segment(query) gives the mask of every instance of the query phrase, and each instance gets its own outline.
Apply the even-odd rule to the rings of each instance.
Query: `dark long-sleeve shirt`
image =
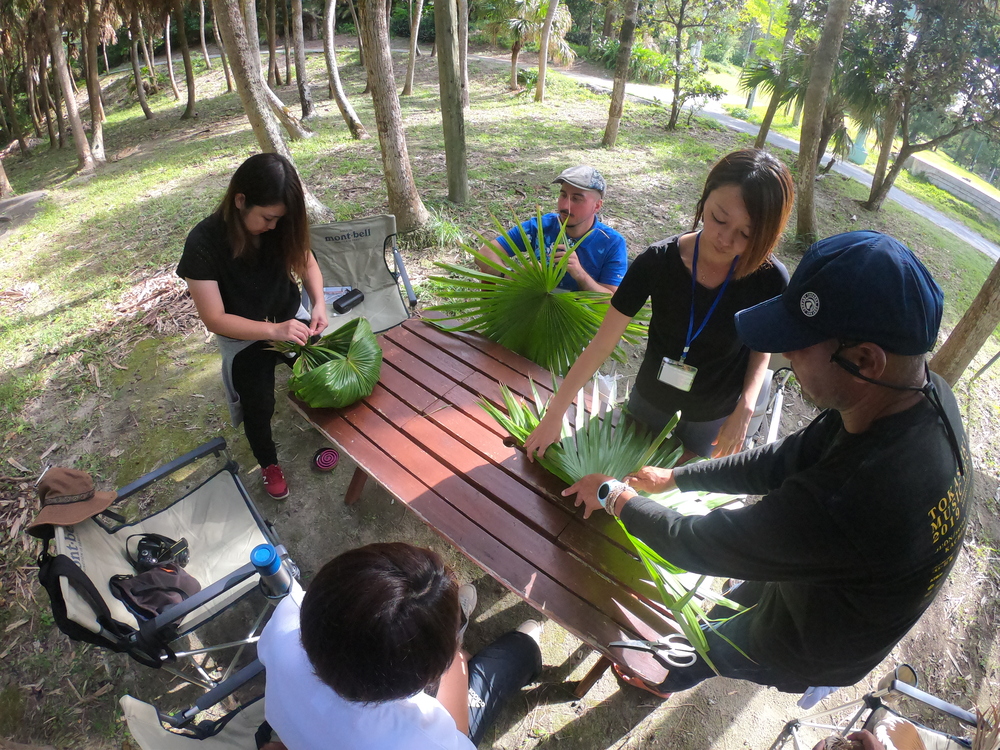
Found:
[[[734,629],[749,657],[815,685],[852,685],[878,664],[919,618],[939,590],[960,549],[972,490],[971,458],[955,399],[943,380],[931,374],[961,447],[966,473],[961,475],[943,425],[931,403],[924,399],[908,410],[876,420],[863,434],[848,434],[837,411],[825,411],[811,425],[779,442],[748,452],[675,470],[679,488],[764,495],[758,503],[739,509],[718,509],[702,517],[682,516],[645,497],[628,500],[620,515],[627,528],[671,562],[692,572],[759,582],[757,603]]]

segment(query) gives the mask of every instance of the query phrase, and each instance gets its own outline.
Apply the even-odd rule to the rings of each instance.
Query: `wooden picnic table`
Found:
[[[503,406],[500,383],[532,402],[530,379],[544,397],[552,393],[551,374],[538,365],[475,333],[445,332],[427,322],[413,319],[379,336],[384,355],[380,378],[371,396],[345,409],[313,409],[291,395],[292,404],[315,428],[358,465],[344,500],[354,504],[369,476],[496,580],[602,655],[575,691],[582,697],[613,661],[650,680],[661,681],[665,671],[645,653],[608,649],[609,642],[631,638],[654,639],[677,630],[622,529],[610,515],[599,513],[584,521],[581,510],[558,494],[566,485],[506,442],[507,433],[476,403],[483,398]]]

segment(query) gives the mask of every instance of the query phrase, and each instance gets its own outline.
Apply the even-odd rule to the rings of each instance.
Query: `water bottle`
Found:
[[[251,551],[250,559],[260,575],[262,592],[270,598],[278,598],[288,593],[292,580],[291,575],[271,544],[265,543],[257,546]]]

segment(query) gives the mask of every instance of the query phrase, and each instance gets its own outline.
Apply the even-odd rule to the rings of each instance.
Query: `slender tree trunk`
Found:
[[[288,0],[282,0],[284,33],[284,50],[285,72],[285,81],[290,83],[292,79],[291,64],[292,57],[290,53],[290,39],[293,39],[291,30]]]
[[[180,119],[190,119],[196,117],[195,106],[196,102],[195,79],[189,45],[186,35],[186,26],[184,22],[184,0],[174,0],[174,8],[178,21],[178,35],[185,71],[187,90],[187,105]]]
[[[240,10],[247,40],[251,50],[255,57],[258,68],[262,68],[262,62],[260,48],[260,41],[258,25],[256,0],[238,0]],[[235,72],[236,65],[234,61],[233,66]],[[230,53],[235,57],[235,51]],[[216,0],[213,0],[213,5],[215,5]],[[218,10],[216,12],[218,16]]]
[[[757,135],[755,141],[754,147],[760,149],[764,148],[769,131],[783,95],[787,86],[789,71],[785,55],[795,38],[799,27],[803,10],[803,2],[790,4],[788,20],[782,46],[782,54],[779,69],[779,76]]]
[[[59,5],[58,0],[45,0],[45,25],[53,55],[53,68],[56,72],[66,102],[67,114],[73,134],[78,160],[78,170],[82,172],[93,172],[96,166],[85,133],[73,93],[71,77],[69,72],[58,19]]]
[[[170,23],[171,15],[168,11],[165,16],[164,27],[164,38],[168,77],[175,101],[179,101],[180,95],[176,82],[173,65],[173,60],[170,39]]]
[[[270,87],[280,86],[282,85],[280,73],[278,69],[276,34],[276,5],[275,0],[267,0],[266,7],[267,29],[268,61],[268,67],[267,82]]]
[[[867,210],[876,211],[880,208],[884,195],[879,200],[878,195],[885,181],[888,164],[891,154],[902,111],[902,101],[898,94],[893,96],[885,114],[880,142],[880,150],[868,199],[860,205]],[[888,190],[883,191],[887,194]]]
[[[522,47],[522,40],[519,36],[512,45],[511,54],[511,71],[509,85],[509,90],[513,91],[517,91],[519,88],[517,77],[518,67],[517,68],[519,54]]]
[[[675,28],[674,50],[675,62],[674,82],[672,92],[671,111],[667,127],[668,131],[675,129],[679,118],[680,110],[681,66],[681,61],[683,50],[683,15],[682,15],[679,23]],[[681,12],[683,13],[683,3]]]
[[[76,78],[72,69],[71,64],[73,57],[73,35],[72,31],[66,31],[66,48],[67,52],[66,57],[66,67],[74,96],[80,92],[76,82]]]
[[[329,81],[331,96],[335,101],[353,138],[358,139],[365,139],[370,137],[353,108],[344,91],[340,77],[336,55],[335,36],[336,12],[336,0],[326,0],[324,12],[324,49]]]
[[[105,65],[105,72],[106,74],[110,72],[110,67],[107,55],[107,42],[102,43],[102,52],[103,58]]]
[[[436,0],[434,9],[435,37],[439,49],[438,62],[440,98],[448,180],[448,199],[454,203],[466,203],[469,198],[466,143],[460,62],[460,36],[458,27],[461,22],[457,0]]]
[[[245,20],[237,4],[228,0],[213,0],[214,12],[225,46],[229,50],[236,87],[253,132],[262,151],[277,153],[291,160],[291,154],[281,134],[280,126],[270,107],[266,91],[270,91],[262,75],[259,51],[259,40],[249,38],[246,32]],[[307,187],[303,186],[307,211],[311,222],[316,223],[333,220],[333,213],[319,202]]]
[[[106,162],[103,138],[103,123],[105,116],[101,99],[101,90],[97,60],[97,51],[104,8],[103,0],[89,0],[85,41],[87,68],[87,81],[88,93],[91,115],[91,149],[94,160],[98,164]]]
[[[625,0],[624,11],[619,39],[619,48],[616,60],[613,88],[608,120],[602,141],[602,147],[611,148],[615,146],[622,114],[629,66],[634,39],[638,6],[638,0]]]
[[[614,26],[617,19],[619,9],[617,0],[608,0],[605,9],[602,31],[602,37],[607,38],[611,38],[614,33]]]
[[[541,33],[539,56],[538,73],[535,97],[535,102],[540,102],[544,101],[544,93],[547,62],[549,50],[549,42],[553,20],[558,6],[558,0],[549,0],[549,4]]]
[[[57,147],[57,137],[51,113],[51,100],[48,83],[48,53],[46,49],[40,55],[39,77],[46,123],[49,140],[49,147],[51,151]]]
[[[233,92],[233,82],[225,48],[216,23],[214,20],[214,10],[209,5],[213,15],[213,33],[218,47],[227,85],[227,92]]]
[[[359,56],[359,63],[362,67],[367,69],[364,46],[360,22],[358,16],[355,6],[354,0],[348,0],[348,6],[356,32]]]
[[[155,66],[151,49],[151,44],[147,44],[145,33],[140,16],[139,23],[139,39],[145,62],[148,70],[151,92],[158,92],[158,87]]]
[[[292,0],[292,25],[295,48],[295,66],[296,80],[302,113],[302,119],[307,119],[313,116],[315,112],[311,94],[310,84],[306,64],[305,43],[302,18],[302,0]]]
[[[205,32],[205,9],[204,0],[199,0],[199,21],[200,43],[207,70],[212,70],[212,63],[207,48]]]
[[[41,118],[37,102],[35,79],[35,71],[34,66],[25,66],[26,92],[29,113],[36,138],[41,138]]]
[[[138,49],[139,42],[138,27],[138,14],[137,10],[133,9],[131,14],[130,33],[130,55],[137,92],[138,99],[146,119],[153,119],[153,114],[147,103],[144,86],[145,82],[141,74]]]
[[[17,141],[22,155],[26,156],[31,153],[19,121],[13,99],[7,83],[6,71],[0,68],[0,98],[7,113],[7,118],[9,127],[14,137]]]
[[[930,361],[930,369],[937,373],[952,386],[957,382],[974,358],[982,348],[1000,323],[1000,261],[993,269],[974,300],[948,338]]]
[[[2,158],[0,158],[0,199],[8,198],[16,194],[15,193],[8,179],[3,165]]]
[[[468,0],[458,0],[457,6],[458,12],[458,30],[459,64],[461,87],[461,103],[464,110],[470,107],[468,63],[469,10]]]
[[[817,235],[817,229],[814,198],[816,169],[815,156],[820,138],[825,107],[834,68],[840,50],[851,0],[830,0],[820,40],[813,57],[809,83],[806,94],[804,107],[805,115],[801,130],[798,160],[797,225],[797,237],[799,244],[805,246],[813,243]]]
[[[58,77],[54,69],[52,71],[52,83],[51,88],[56,119],[58,135],[58,148],[63,148],[65,144],[65,127],[61,101],[62,101],[60,85],[59,86]],[[50,58],[52,57],[51,52],[51,45],[49,45]]]
[[[415,72],[415,57],[419,53],[418,44],[418,36],[423,8],[423,0],[411,0],[410,33],[410,45],[406,76],[402,96],[408,96],[412,94],[414,74]]]
[[[365,42],[368,73],[379,137],[390,210],[396,216],[398,228],[403,231],[419,227],[427,222],[429,215],[416,189],[406,144],[399,101],[397,97],[384,8],[380,0],[359,0],[359,11],[362,33]]]
[[[6,105],[0,98],[0,138],[2,138],[4,143],[8,143],[12,138],[12,133],[8,125],[7,118],[5,112]],[[4,75],[1,67],[0,69],[0,76]]]

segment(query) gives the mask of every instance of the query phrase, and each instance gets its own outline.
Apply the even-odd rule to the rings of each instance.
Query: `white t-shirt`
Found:
[[[293,587],[293,591],[278,604],[257,645],[259,658],[266,666],[265,715],[268,722],[289,750],[329,750],[332,746],[345,750],[476,750],[470,739],[458,730],[453,718],[438,700],[422,692],[410,698],[378,704],[348,702],[316,676],[300,641],[300,609],[303,592],[299,587]]]

